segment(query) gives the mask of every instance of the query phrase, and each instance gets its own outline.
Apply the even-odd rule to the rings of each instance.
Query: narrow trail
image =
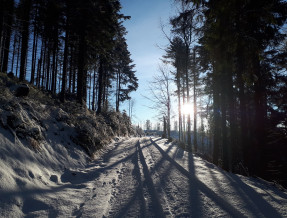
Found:
[[[62,185],[55,189],[34,197],[35,201],[40,202],[44,205],[49,205],[49,202],[57,200],[57,204],[51,208],[45,208],[41,211],[25,211],[27,217],[40,216],[44,213],[48,216],[87,217],[282,217],[287,216],[287,194],[277,190],[267,184],[224,172],[215,166],[198,157],[184,151],[175,145],[160,138],[133,138],[110,145],[105,154],[100,158],[92,162],[84,169],[66,170],[61,177]]]

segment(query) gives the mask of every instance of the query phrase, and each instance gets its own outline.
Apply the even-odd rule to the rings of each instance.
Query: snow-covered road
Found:
[[[160,138],[149,138],[132,138],[111,144],[103,155],[82,169],[68,169],[64,171],[57,185],[46,190],[39,190],[27,191],[21,208],[26,217],[287,217],[287,194],[267,182],[256,179],[252,179],[228,173],[194,155],[186,152],[175,145]]]

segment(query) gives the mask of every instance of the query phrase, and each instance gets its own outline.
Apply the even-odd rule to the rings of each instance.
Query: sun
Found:
[[[192,114],[193,112],[193,105],[191,104],[186,104],[188,103],[182,105],[182,113],[185,115]]]

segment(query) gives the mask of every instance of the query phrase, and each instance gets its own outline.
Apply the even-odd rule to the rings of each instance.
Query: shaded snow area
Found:
[[[94,161],[89,162],[87,156],[80,150],[62,150],[55,145],[46,145],[44,150],[39,154],[23,144],[16,144],[12,135],[7,130],[0,130],[0,176],[0,217],[287,217],[287,193],[268,182],[259,179],[249,178],[225,172],[212,164],[195,155],[185,152],[174,144],[160,138],[139,138],[121,139],[108,145],[104,152],[96,157]]]

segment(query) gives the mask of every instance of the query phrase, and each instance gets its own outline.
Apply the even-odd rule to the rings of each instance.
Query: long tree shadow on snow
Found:
[[[33,196],[42,195],[52,193],[57,193],[65,190],[66,189],[83,189],[87,187],[85,183],[93,181],[99,177],[100,175],[108,170],[113,168],[121,163],[128,161],[134,157],[134,153],[126,157],[121,159],[110,165],[102,166],[104,167],[95,168],[100,162],[96,161],[92,163],[83,171],[66,169],[63,173],[59,180],[65,184],[60,184],[56,187],[44,189],[40,188],[29,189],[17,190],[9,190],[5,191],[1,190],[0,200],[6,201],[7,199],[11,199],[11,201],[16,197],[20,197],[24,199],[27,204],[29,203]],[[103,156],[107,157],[117,150],[118,146],[114,146],[116,147],[109,151]],[[104,157],[102,161],[106,162],[110,160]],[[121,146],[121,143],[117,144]]]
[[[233,217],[244,217],[244,214],[243,214],[226,200],[219,196],[196,177],[194,163],[192,154],[189,154],[189,171],[186,170],[180,165],[172,158],[161,148],[151,139],[154,145],[160,152],[165,160],[171,162],[174,167],[186,177],[189,179],[190,198],[191,210],[191,217],[200,217],[201,213],[201,207],[199,197],[199,192],[201,192],[211,199],[220,207],[230,215]],[[279,213],[259,195],[255,193],[250,194],[247,190],[246,194],[249,199],[254,199],[254,194],[257,200],[260,199],[260,206],[262,210],[267,210],[276,217],[276,216],[280,217]],[[239,182],[238,186],[241,184]],[[253,215],[258,215],[257,213]]]
[[[115,147],[103,155],[102,160],[103,161],[94,161],[83,171],[78,171],[68,170],[68,169],[63,173],[61,177],[61,181],[65,183],[78,184],[80,184],[95,180],[103,173],[104,173],[108,170],[110,170],[122,163],[126,162],[133,158],[134,154],[133,152],[130,152],[131,154],[125,157],[121,158],[115,162],[111,164],[107,165],[107,164],[110,160],[111,157],[118,155],[120,155],[120,153],[118,150],[119,145],[122,143],[118,143]],[[120,151],[127,151],[130,149],[134,149],[131,145],[129,149],[120,149]]]
[[[246,201],[246,206],[249,207],[249,211],[256,211],[256,215],[264,217],[281,217],[281,215],[267,202],[252,188],[241,180],[237,175],[229,175],[228,173],[224,172],[225,176],[230,182],[230,184],[233,188],[244,201],[245,203]],[[286,199],[287,195],[283,194],[283,196],[280,196]],[[272,197],[269,193],[269,197],[273,198],[273,201],[277,201]],[[277,192],[276,195],[281,195],[282,193]],[[262,187],[264,191],[266,187]],[[280,204],[279,202],[276,203]]]
[[[129,200],[119,211],[116,215],[115,217],[119,217],[117,218],[123,217],[127,214],[129,210],[135,203],[137,199],[139,200],[140,208],[140,213],[141,217],[146,217],[150,216],[159,217],[165,217],[162,206],[161,206],[159,198],[155,189],[155,187],[146,163],[145,160],[140,143],[139,141],[135,144],[136,150],[132,159],[132,161],[135,167],[134,166],[133,174],[135,178],[138,182],[138,185],[132,196]],[[151,207],[152,211],[148,211],[145,200],[144,195],[144,188],[147,188],[148,192],[151,197]],[[139,163],[142,165],[143,176],[144,180],[142,182],[142,178]],[[143,147],[148,147],[153,144],[152,143],[148,144]]]
[[[173,144],[169,144],[168,148],[164,151],[165,155],[163,155],[161,159],[156,163],[154,168],[149,173],[154,174],[163,164],[163,163],[167,161],[169,163],[163,172],[160,173],[160,180],[158,185],[159,185],[164,189],[168,188],[169,178],[170,180],[169,175],[170,177],[173,168],[175,168],[174,162],[175,162],[175,159],[182,159],[184,155],[184,151],[181,148],[177,147],[175,151],[171,157],[169,155],[169,153],[174,145]],[[186,205],[188,211],[184,212],[180,214],[175,214],[176,216],[183,217],[181,216],[187,217],[191,216],[192,217],[203,217],[199,214],[201,214],[201,209],[199,205],[199,193],[198,189],[194,187],[194,185],[191,181],[190,179],[188,180],[189,184],[189,192],[188,201],[191,205]],[[189,158],[189,170],[194,173],[194,167],[193,162],[191,158]],[[171,158],[173,161],[170,161],[166,159],[166,155]],[[157,144],[152,139],[152,144],[157,146]]]
[[[174,145],[170,144],[168,148],[164,151],[151,139],[151,143],[161,152],[162,156],[162,158],[158,161],[153,169],[152,168],[151,174],[152,174],[164,163],[162,162],[168,161],[170,164],[160,176],[160,184],[164,186],[165,188],[168,181],[168,177],[171,173],[172,172],[172,168],[176,168],[179,167],[183,170],[185,171],[185,169],[180,166],[175,160],[176,159],[182,159],[184,155],[184,150],[179,147],[177,147],[171,158],[169,155],[169,153]],[[188,177],[189,185],[189,193],[188,200],[190,204],[188,209],[189,213],[187,214],[181,214],[182,216],[201,217],[202,217],[201,212],[200,202],[199,195],[199,190],[196,183],[194,183],[194,180],[190,177]],[[191,177],[195,177],[195,169],[194,164],[193,157],[189,152],[188,165],[189,171],[193,176]]]

